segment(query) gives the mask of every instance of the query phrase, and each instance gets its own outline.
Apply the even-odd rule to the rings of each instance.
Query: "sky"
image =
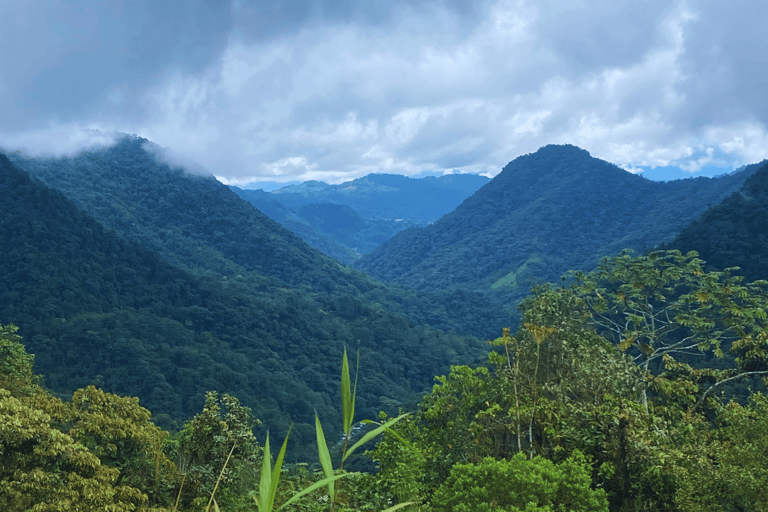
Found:
[[[623,168],[656,179],[719,174],[768,158],[768,6],[760,0],[643,1],[607,0],[432,0],[263,0],[113,1],[0,0],[0,148],[36,156],[63,156],[112,144],[119,133],[137,134],[166,149],[180,162],[195,162],[226,183],[320,180],[335,184],[374,172],[415,175],[469,172],[495,176],[510,160],[549,144],[573,144]]]

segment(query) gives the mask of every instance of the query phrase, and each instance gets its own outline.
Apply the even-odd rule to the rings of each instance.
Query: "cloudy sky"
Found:
[[[456,172],[497,173],[509,161],[549,143],[570,143],[588,150],[593,155],[656,179],[718,174],[768,157],[768,9],[761,0],[710,1],[628,0],[473,0],[276,0],[102,1],[0,0],[0,148],[38,154],[67,154],[109,143],[116,132],[137,134],[197,162],[227,183],[319,179],[335,183],[373,172],[408,174]]]

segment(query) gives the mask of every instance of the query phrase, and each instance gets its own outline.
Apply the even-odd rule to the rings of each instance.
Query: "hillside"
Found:
[[[768,278],[768,160],[761,163],[749,166],[748,170],[753,173],[744,183],[742,187],[718,204],[709,209],[699,218],[684,228],[667,247],[685,251],[696,250],[709,266],[720,269],[737,266],[741,269],[735,273],[745,276],[746,281],[751,281]]]
[[[271,193],[260,190],[247,190],[231,187],[238,195],[321,251],[346,264],[352,263],[403,229],[422,226],[434,221],[452,210],[490,179],[477,175],[449,175],[416,179],[398,175],[372,174],[337,186],[315,181],[284,187]]]
[[[247,190],[231,187],[237,195],[317,249],[345,264],[350,264],[363,254],[369,252],[401,230],[421,224],[400,219],[365,219],[349,206],[335,203],[311,203],[285,204],[279,200],[283,197],[260,190]]]
[[[714,179],[700,178],[668,182],[653,182],[629,173],[610,163],[591,157],[588,152],[570,145],[560,146],[551,145],[511,161],[501,173],[452,212],[429,226],[403,231],[358,261],[354,266],[381,280],[421,289],[441,289],[456,285],[478,290],[500,290],[521,297],[534,281],[555,281],[569,269],[592,269],[601,256],[617,253],[627,247],[641,252],[671,240],[682,227],[702,214],[710,204],[715,204],[740,187],[749,174],[749,170]]]
[[[30,161],[11,154],[13,160],[47,182],[48,187],[2,157],[1,166],[5,196],[13,199],[2,203],[3,258],[0,269],[4,280],[0,296],[0,323],[16,323],[36,359],[35,371],[46,375],[47,385],[62,396],[93,382],[110,392],[138,396],[164,426],[173,427],[200,410],[207,389],[236,395],[276,434],[295,422],[293,438],[298,446],[312,446],[314,410],[332,422],[337,416],[339,362],[344,346],[361,352],[360,414],[368,416],[413,400],[430,387],[434,375],[443,373],[456,361],[476,360],[483,344],[419,324],[415,318],[428,312],[414,295],[402,295],[331,260],[250,206],[214,179],[190,176],[159,162],[142,148],[145,139],[126,138],[113,148],[68,159]],[[437,322],[453,316],[435,313]]]
[[[453,210],[474,192],[490,181],[487,177],[470,174],[454,174],[437,177],[427,177],[416,179],[400,175],[382,174],[370,174],[355,180],[337,185],[330,185],[316,181],[308,181],[301,184],[281,188],[273,192],[273,196],[285,205],[292,206],[321,203],[343,204],[349,206],[364,218],[390,220],[399,219],[420,224],[427,224],[436,220]]]

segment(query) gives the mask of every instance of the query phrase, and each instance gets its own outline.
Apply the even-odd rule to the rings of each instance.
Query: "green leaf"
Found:
[[[323,486],[328,485],[332,488],[335,481],[348,476],[356,474],[357,473],[342,473],[344,474],[335,475],[318,481],[294,495],[277,509],[280,510],[297,500]]]
[[[408,415],[408,412],[395,418],[389,420],[383,424],[367,433],[345,453],[342,462],[346,460],[356,449],[380,434],[385,430]]]
[[[258,499],[252,496],[257,505],[258,512],[271,512],[273,508],[282,469],[282,465],[284,458],[290,433],[289,429],[277,458],[274,469],[271,466],[271,457],[269,439],[269,433],[267,433],[263,454],[262,469],[260,478]]]
[[[319,418],[316,413],[316,432],[318,448],[318,455],[326,478],[331,478],[334,474],[331,457],[327,446],[326,441]],[[328,486],[331,502],[333,502],[335,497],[335,487],[331,482]]]
[[[351,390],[351,382],[346,348],[345,347],[342,363],[341,386],[341,391],[343,414],[343,428],[345,436],[349,436],[352,427],[354,412],[354,405],[355,397]]]
[[[262,468],[261,473],[259,487],[259,492],[258,501],[255,496],[254,499],[256,501],[259,512],[267,512],[271,511],[274,501],[274,496],[270,496],[272,475],[271,468],[271,459],[269,439],[269,433],[267,433],[263,454]]]
[[[380,512],[392,512],[401,508],[414,504],[414,502],[404,502],[406,503],[401,503],[394,506],[388,508]]]

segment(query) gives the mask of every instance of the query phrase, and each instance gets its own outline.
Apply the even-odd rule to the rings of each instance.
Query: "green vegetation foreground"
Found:
[[[381,510],[401,505],[424,511],[509,511],[654,510],[687,511],[768,510],[768,398],[757,390],[768,371],[768,282],[745,283],[729,271],[707,272],[695,253],[670,251],[635,258],[627,254],[604,260],[595,272],[573,274],[571,287],[541,286],[521,306],[522,328],[496,339],[486,367],[454,366],[422,401],[417,411],[390,425],[372,455],[379,468],[376,474],[352,474],[328,485],[335,472],[326,455],[323,471],[316,474],[295,465],[280,482],[258,488],[271,464],[251,433],[256,421],[234,397],[209,394],[204,410],[173,435],[154,426],[136,399],[115,396],[91,387],[77,391],[68,404],[43,391],[32,372],[32,361],[11,326],[0,329],[0,507],[4,510],[207,510],[214,492],[220,510],[257,510],[253,500],[274,485],[274,508],[319,480],[318,489],[283,510]],[[352,435],[349,388],[344,403],[345,441]],[[270,476],[282,474],[279,462]]]

